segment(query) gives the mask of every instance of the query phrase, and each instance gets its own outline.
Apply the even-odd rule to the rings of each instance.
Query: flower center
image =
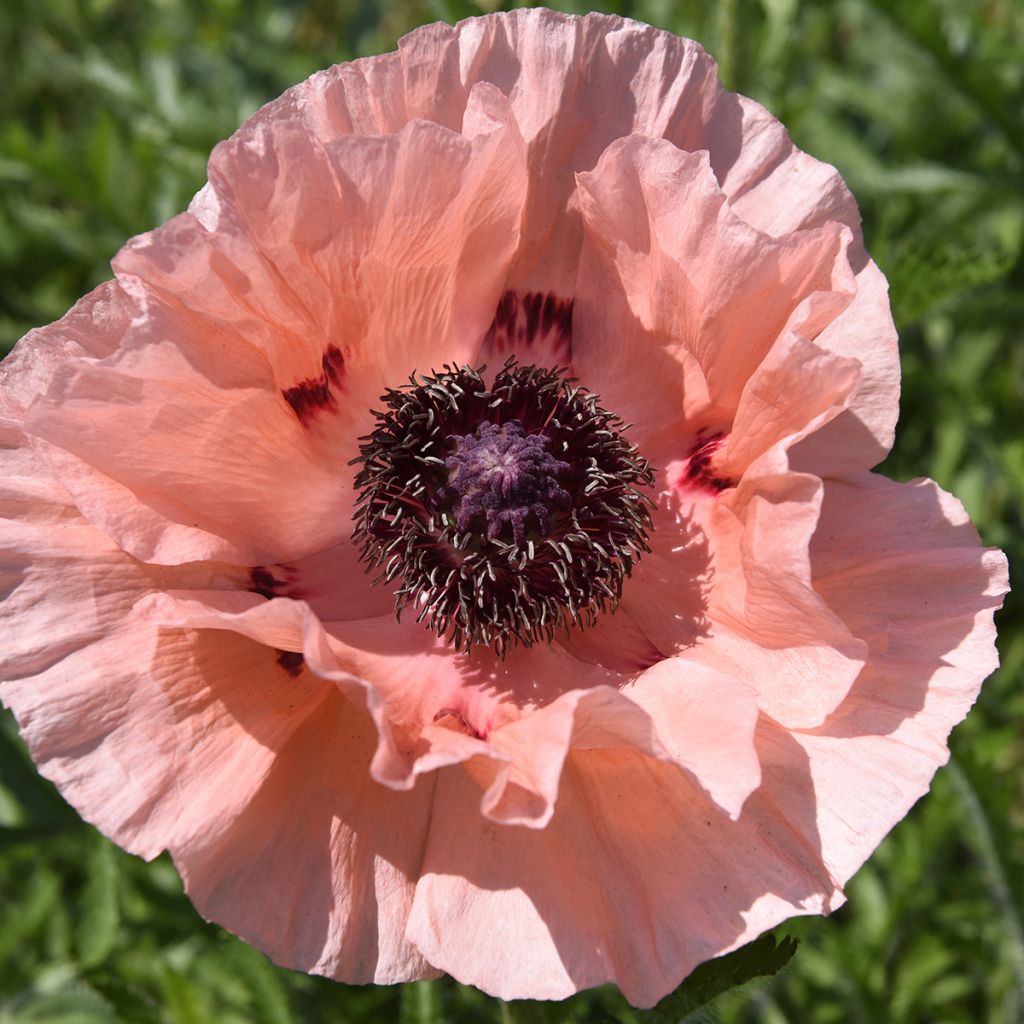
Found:
[[[376,582],[402,579],[395,596],[398,615],[410,604],[421,622],[457,646],[491,645],[500,656],[513,644],[552,640],[559,630],[592,624],[599,614],[618,605],[624,579],[647,546],[652,501],[641,489],[654,483],[649,464],[623,436],[621,420],[599,406],[597,397],[558,372],[508,361],[489,389],[478,371],[464,366],[417,378],[384,394],[373,432],[361,441],[354,537],[369,565],[384,568]]]
[[[552,512],[557,508],[569,508],[572,498],[561,484],[572,474],[570,465],[554,457],[549,451],[550,439],[543,433],[527,434],[520,420],[514,419],[504,424],[486,422],[479,424],[473,434],[448,436],[447,442],[454,452],[444,461],[449,473],[449,484],[439,492],[439,499],[453,502],[456,529],[460,532],[482,529],[489,541],[497,540],[509,530],[516,545],[524,544],[528,525],[534,526],[539,537],[547,537],[551,531]]]

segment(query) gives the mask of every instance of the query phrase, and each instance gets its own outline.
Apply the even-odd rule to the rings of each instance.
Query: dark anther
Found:
[[[642,490],[654,482],[648,463],[623,437],[621,420],[599,406],[597,397],[560,372],[508,361],[488,389],[479,370],[452,366],[385,393],[373,433],[361,439],[354,538],[369,566],[381,569],[377,581],[397,581],[396,612],[409,607],[433,631],[452,640],[457,648],[489,644],[501,655],[513,644],[552,640],[558,631],[594,623],[598,614],[618,605],[624,579],[647,546],[651,501]]]

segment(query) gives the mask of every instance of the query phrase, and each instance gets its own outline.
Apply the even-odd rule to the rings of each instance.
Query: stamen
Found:
[[[412,603],[418,620],[458,648],[488,644],[501,656],[512,644],[550,641],[561,631],[594,623],[599,613],[613,610],[639,553],[647,550],[651,500],[641,489],[654,484],[649,465],[623,437],[621,420],[599,406],[597,397],[558,371],[508,361],[488,390],[478,369],[450,366],[385,393],[374,431],[362,440],[356,484],[360,488],[353,537],[369,567],[383,570],[375,582],[400,581],[395,593],[397,615]]]

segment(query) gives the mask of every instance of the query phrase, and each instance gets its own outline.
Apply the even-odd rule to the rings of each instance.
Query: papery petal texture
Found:
[[[1008,585],[1003,554],[983,548],[959,503],[928,480],[897,484],[871,472],[892,445],[899,385],[896,339],[883,276],[864,251],[856,205],[834,169],[797,150],[769,112],[719,85],[714,63],[697,44],[622,18],[521,10],[416,30],[393,53],[323,70],[262,109],[211,154],[208,181],[186,212],[123,247],[113,276],[57,322],[29,333],[0,368],[0,688],[40,769],[90,823],[141,857],[169,850],[198,909],[287,966],[350,982],[394,983],[446,973],[502,998],[556,999],[611,981],[637,1006],[652,1006],[699,963],[743,944],[790,915],[831,912],[850,876],[921,795],[948,754],[947,739],[996,665],[993,616]],[[526,623],[516,642],[469,643],[437,626],[439,573],[477,586],[458,613],[492,617],[481,552],[516,550],[517,572],[487,571]],[[382,403],[411,410],[420,386],[430,398],[388,450],[425,468],[381,489],[388,530],[421,516],[421,541],[394,541],[368,573],[367,524],[384,442]],[[644,467],[571,491],[589,460],[572,454],[590,419],[569,417],[571,379],[613,414],[594,437],[627,438]],[[463,401],[499,408],[498,380],[528,366],[570,391],[525,440],[521,419],[469,421]],[[603,554],[622,588],[579,603],[566,582],[576,543]],[[529,592],[536,566],[557,566],[566,618],[550,626],[546,591]],[[417,447],[415,430],[448,416],[444,445]],[[629,513],[644,527],[620,550],[614,529]],[[582,520],[583,498],[600,485],[599,518]],[[441,384],[475,372],[479,394]],[[637,507],[613,504],[635,484]]]

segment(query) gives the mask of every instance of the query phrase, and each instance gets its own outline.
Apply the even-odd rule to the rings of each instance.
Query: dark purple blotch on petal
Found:
[[[302,672],[304,665],[304,658],[301,652],[278,650],[276,660],[278,665],[289,675],[294,678],[298,677]]]
[[[250,579],[248,590],[261,596],[268,598],[284,596],[287,585],[285,581],[276,578],[271,570],[264,566],[253,566],[250,571]]]
[[[690,453],[686,467],[677,485],[682,489],[697,489],[713,494],[717,494],[736,485],[735,481],[716,472],[713,466],[713,456],[720,449],[726,438],[726,433],[719,432],[709,436],[698,435],[698,439]]]
[[[282,396],[291,407],[303,425],[308,425],[320,412],[327,411],[332,412],[337,409],[336,391],[340,389],[345,367],[345,355],[339,347],[332,344],[325,351],[321,360],[321,372],[316,376],[305,378],[297,384],[282,390]]]
[[[533,292],[522,294],[509,289],[502,296],[484,343],[502,356],[516,348],[529,349],[545,346],[549,354],[547,361],[568,365],[572,358],[572,322],[574,299],[561,298],[551,293]]]

